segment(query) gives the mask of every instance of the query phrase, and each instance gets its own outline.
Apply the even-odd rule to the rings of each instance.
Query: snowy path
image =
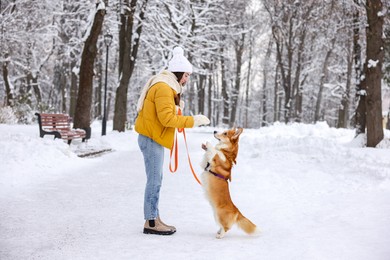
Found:
[[[190,174],[183,143],[181,149],[179,171],[173,175],[168,170],[168,150],[166,154],[165,172],[160,205],[163,220],[176,226],[178,230],[173,236],[163,237],[142,234],[143,220],[143,193],[145,178],[143,170],[143,160],[136,144],[136,134],[129,133],[119,139],[131,148],[116,150],[100,157],[87,159],[70,159],[67,167],[57,171],[54,177],[47,177],[51,169],[42,168],[41,181],[0,193],[0,260],[31,259],[194,259],[372,259],[383,260],[390,259],[390,164],[382,153],[360,149],[356,151],[338,143],[334,136],[332,142],[326,139],[308,137],[303,140],[298,138],[284,139],[279,136],[264,136],[260,138],[250,134],[242,137],[238,161],[234,169],[231,190],[233,200],[240,210],[263,230],[258,237],[248,236],[234,227],[222,241],[214,238],[217,228],[213,218],[211,209],[204,197],[201,189]],[[193,163],[199,175],[198,163],[202,155],[199,143],[212,139],[208,133],[189,132],[189,147]]]

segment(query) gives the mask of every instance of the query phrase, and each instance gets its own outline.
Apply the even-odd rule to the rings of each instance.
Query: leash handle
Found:
[[[176,171],[178,167],[178,147],[177,134],[175,130],[175,135],[174,142],[173,146],[170,152],[170,159],[169,168],[171,172],[172,173],[176,172]],[[178,128],[178,133],[183,133],[185,143],[186,147],[187,155],[190,168],[193,175],[197,182],[201,185],[202,185],[195,172],[193,168],[189,153],[186,136],[184,128]],[[172,168],[172,155],[174,155],[174,165],[173,167],[175,168]],[[181,115],[181,109],[179,108],[178,114]]]

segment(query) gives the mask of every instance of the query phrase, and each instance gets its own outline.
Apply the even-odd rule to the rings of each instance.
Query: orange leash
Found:
[[[169,168],[171,172],[172,173],[176,172],[176,171],[178,167],[178,147],[177,134],[175,130],[175,134],[174,143],[172,149],[170,151],[170,159]],[[174,155],[174,167],[172,170],[172,155]],[[177,130],[181,132],[183,129],[181,128]]]
[[[173,146],[170,152],[170,159],[169,168],[171,172],[172,173],[176,172],[176,171],[178,167],[178,147],[177,134],[175,130],[175,135],[174,142]],[[195,172],[193,168],[189,154],[186,136],[184,128],[178,128],[178,133],[183,133],[185,143],[186,147],[188,160],[190,168],[194,177],[199,184],[202,185]],[[172,168],[172,155],[174,155],[174,168]],[[180,108],[178,114],[181,115],[181,111]]]

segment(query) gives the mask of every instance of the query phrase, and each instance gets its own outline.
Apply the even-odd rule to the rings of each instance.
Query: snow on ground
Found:
[[[362,148],[363,138],[355,138],[352,130],[330,128],[324,123],[313,125],[296,124],[288,125],[281,124],[259,129],[245,129],[240,140],[240,148],[230,187],[233,200],[238,208],[262,230],[259,236],[248,236],[235,227],[221,240],[215,239],[216,226],[211,209],[201,189],[190,172],[182,136],[179,136],[180,146],[179,169],[174,175],[168,171],[169,153],[166,149],[165,174],[161,193],[160,210],[163,219],[166,223],[175,225],[178,231],[172,237],[143,235],[143,193],[145,182],[143,159],[137,144],[137,134],[131,130],[121,133],[108,131],[107,136],[100,137],[100,124],[94,122],[92,139],[86,143],[75,141],[69,146],[61,140],[54,140],[50,137],[39,138],[38,125],[0,125],[0,259],[156,259],[160,258],[181,259],[365,259],[390,260],[390,132],[386,131],[386,138],[377,149]],[[202,172],[198,165],[203,154],[200,147],[202,142],[216,142],[212,136],[212,126],[186,130],[190,156],[198,175]],[[114,151],[96,157],[80,158],[76,154],[83,151],[109,148]]]

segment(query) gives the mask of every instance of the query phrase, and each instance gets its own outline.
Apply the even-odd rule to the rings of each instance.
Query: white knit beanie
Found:
[[[173,53],[173,57],[172,58],[169,62],[168,65],[168,70],[172,72],[185,72],[192,73],[192,66],[191,64],[184,55],[184,50],[180,47],[175,47],[172,52]]]

